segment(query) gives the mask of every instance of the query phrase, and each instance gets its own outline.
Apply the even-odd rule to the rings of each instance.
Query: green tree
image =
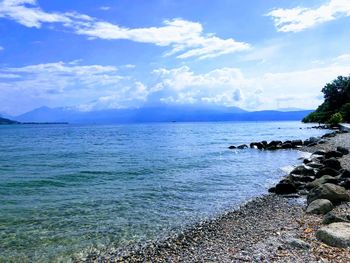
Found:
[[[342,114],[339,112],[335,113],[334,113],[327,122],[328,123],[331,125],[336,125],[342,122],[343,120]]]
[[[350,102],[349,102],[345,104],[341,107],[341,111],[344,121],[346,122],[350,122]]]
[[[315,111],[311,113],[303,119],[303,122],[312,122],[325,123],[330,120],[332,116],[339,111],[345,121],[350,122],[350,76],[348,77],[339,76],[330,83],[327,83],[322,90],[324,97],[324,101]]]

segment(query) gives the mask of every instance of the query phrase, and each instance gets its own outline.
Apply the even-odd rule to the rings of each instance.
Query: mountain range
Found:
[[[56,108],[42,107],[12,118],[17,121],[22,122],[65,122],[81,124],[102,124],[125,123],[150,122],[180,122],[213,121],[283,121],[292,120],[299,121],[313,110],[300,110],[286,111],[286,109],[278,111],[274,110],[254,111],[250,112],[237,107],[205,106],[180,106],[162,105],[155,107],[148,107],[128,109],[112,109],[93,111],[80,111],[75,108]]]
[[[16,124],[19,122],[11,120],[6,118],[0,117],[0,125],[5,124]]]

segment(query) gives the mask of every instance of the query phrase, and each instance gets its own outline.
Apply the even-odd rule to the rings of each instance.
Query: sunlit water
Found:
[[[239,123],[179,123],[100,126],[48,125],[0,126],[0,261],[39,261],[66,260],[71,255],[91,247],[118,246],[154,239],[172,230],[177,231],[193,223],[222,213],[225,209],[232,208],[251,198],[262,194],[283,175],[282,167],[296,163],[299,156],[298,151],[284,150],[274,152],[249,149],[243,150],[227,150],[229,145],[261,140],[309,138],[325,132],[313,129],[300,129],[308,126],[295,122],[243,122]]]

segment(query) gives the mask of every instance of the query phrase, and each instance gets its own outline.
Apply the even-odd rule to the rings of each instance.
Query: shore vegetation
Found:
[[[322,90],[322,92],[324,95],[324,102],[313,112],[306,116],[302,121],[306,123],[312,122],[323,123],[327,123],[333,125],[337,124],[341,122],[350,122],[350,76],[347,77],[343,76],[339,76],[330,83],[327,83]]]

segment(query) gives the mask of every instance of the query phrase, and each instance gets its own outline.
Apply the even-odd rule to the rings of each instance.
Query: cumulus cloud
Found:
[[[333,80],[339,75],[348,75],[350,71],[350,65],[331,64],[327,66],[296,71],[267,73],[256,76],[246,76],[240,69],[234,68],[223,68],[214,70],[204,74],[196,74],[187,67],[183,67],[172,69],[159,69],[154,71],[158,78],[158,82],[150,91],[154,93],[149,97],[166,103],[187,104],[210,104],[230,106],[237,106],[251,110],[257,110],[296,107],[308,109],[312,109],[321,103],[322,99],[321,89],[327,83]]]
[[[266,15],[273,18],[275,26],[279,32],[298,32],[317,25],[323,23],[342,17],[346,16],[350,16],[350,0],[331,0],[326,3],[316,8],[311,8],[297,7],[289,9],[278,8],[271,11]]]
[[[59,62],[53,63],[39,64],[13,68],[0,68],[0,99],[3,103],[4,108],[8,102],[8,111],[12,110],[18,113],[46,104],[58,106],[80,105],[84,105],[85,109],[92,109],[128,107],[147,100],[147,87],[140,82],[136,81],[129,77],[118,75],[118,68],[113,66],[93,65],[81,65],[76,61],[69,63]],[[17,102],[13,102],[8,98],[15,98]],[[19,105],[15,109],[13,105]]]
[[[160,81],[153,87],[152,91],[160,101],[168,103],[189,104],[212,104],[229,106],[238,105],[243,98],[241,88],[249,82],[243,75],[239,68],[222,68],[214,70],[204,74],[195,74],[187,65],[182,67],[173,69],[158,69],[153,72]]]
[[[108,40],[118,40],[123,39],[137,42],[154,44],[154,45],[171,48],[165,55],[173,55],[177,54],[177,58],[184,59],[195,57],[202,59],[219,56],[225,54],[247,50],[251,46],[247,43],[239,42],[231,38],[227,39],[223,39],[218,37],[213,34],[204,34],[202,25],[198,22],[194,22],[181,19],[165,20],[162,26],[156,27],[132,28],[124,27],[85,15],[74,12],[69,13],[47,12],[40,8],[35,0],[3,0],[0,4],[0,17],[11,19],[25,26],[39,28],[44,24],[49,24],[56,23],[72,30],[77,34],[88,36],[90,38],[96,38]]]

